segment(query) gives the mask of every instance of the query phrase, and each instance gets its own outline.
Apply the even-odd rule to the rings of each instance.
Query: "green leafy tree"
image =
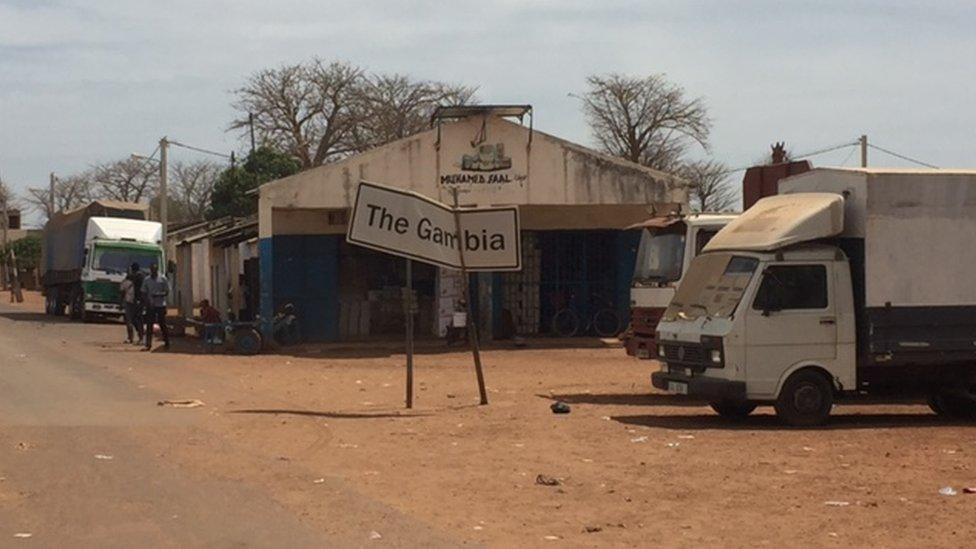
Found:
[[[8,246],[13,249],[17,258],[18,269],[31,269],[36,267],[40,264],[42,241],[41,237],[36,235],[30,235],[12,242]],[[2,249],[3,257],[9,257],[9,253],[6,249]]]
[[[257,211],[257,198],[246,193],[269,181],[289,176],[299,171],[301,166],[294,157],[266,146],[257,149],[247,157],[243,164],[226,169],[219,176],[211,194],[210,207],[207,213],[207,219],[216,219],[227,216],[234,216],[238,217],[250,215]]]

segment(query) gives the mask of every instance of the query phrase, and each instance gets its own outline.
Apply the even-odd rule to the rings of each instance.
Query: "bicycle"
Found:
[[[586,323],[582,330],[584,334],[591,331],[602,337],[612,337],[619,334],[621,327],[621,321],[620,317],[614,308],[608,304],[601,308],[598,308],[592,316],[586,319]],[[571,306],[574,296],[571,295],[569,300],[570,304],[557,310],[551,321],[552,332],[561,337],[572,337],[580,333],[581,321],[580,316]]]

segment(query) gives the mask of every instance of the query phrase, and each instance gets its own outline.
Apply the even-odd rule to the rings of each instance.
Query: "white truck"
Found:
[[[624,337],[624,345],[628,355],[644,359],[655,357],[656,343],[656,328],[691,261],[720,229],[735,218],[737,214],[711,213],[700,213],[684,214],[677,213],[669,215],[656,216],[627,228],[641,230],[641,237],[637,253],[630,293],[630,325]]]
[[[123,314],[119,287],[131,264],[138,263],[144,271],[153,263],[165,269],[162,245],[162,227],[160,223],[145,220],[148,208],[144,205],[105,201],[95,201],[89,205],[66,212],[56,214],[45,226],[42,250],[43,282],[47,315],[63,315],[67,311],[72,319],[86,320],[94,316],[119,316]]]
[[[865,396],[926,397],[935,413],[956,418],[976,419],[976,286],[971,275],[976,267],[976,171],[820,168],[779,181],[779,195],[764,198],[719,232],[693,262],[658,327],[660,371],[652,373],[652,385],[670,392],[705,398],[723,416],[744,417],[761,404],[774,404],[777,415],[787,424],[803,426],[825,423],[836,399]]]

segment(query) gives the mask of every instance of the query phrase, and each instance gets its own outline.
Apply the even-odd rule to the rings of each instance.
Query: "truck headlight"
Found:
[[[710,353],[710,359],[713,364],[722,364],[722,354],[721,350],[717,349],[713,349]]]
[[[86,300],[90,300],[93,299],[93,294],[89,293],[85,293],[84,296]]]

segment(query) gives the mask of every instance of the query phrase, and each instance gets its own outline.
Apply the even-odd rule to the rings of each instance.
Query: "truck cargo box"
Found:
[[[85,239],[89,219],[93,217],[109,217],[142,220],[146,220],[148,216],[148,205],[102,200],[97,200],[88,205],[54,215],[44,227],[43,245],[42,249],[43,281],[45,286],[70,282],[78,279],[84,262]]]
[[[853,169],[819,168],[812,171],[782,180],[779,189],[781,194],[804,192],[832,192],[844,195],[844,227],[836,242],[850,256],[860,323],[859,332],[865,343],[862,349],[871,364],[905,364],[946,363],[972,359],[976,343],[976,286],[971,278],[976,269],[976,170]]]

